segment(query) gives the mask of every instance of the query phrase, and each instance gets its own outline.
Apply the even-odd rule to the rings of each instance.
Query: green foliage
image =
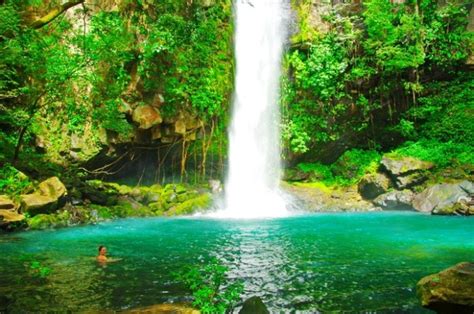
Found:
[[[346,151],[333,165],[326,165],[319,163],[301,163],[297,165],[299,169],[306,173],[310,173],[310,179],[313,181],[320,181],[328,185],[337,185],[348,186],[356,183],[367,173],[372,173],[376,171],[380,162],[381,156],[377,151],[353,149]]]
[[[409,156],[435,163],[440,168],[444,168],[449,166],[467,164],[474,164],[474,149],[471,143],[441,142],[434,140],[429,140],[423,139],[416,142],[407,142],[402,146],[393,151],[393,154],[404,156]]]
[[[445,68],[459,64],[467,59],[472,50],[474,43],[474,34],[466,31],[469,13],[464,5],[458,5],[453,3],[449,3],[433,11],[432,14],[427,16],[426,38],[425,42],[427,53],[427,57],[433,65],[439,66]],[[430,1],[424,0],[425,3]]]
[[[461,152],[465,144],[473,142],[473,82],[472,74],[458,70],[473,52],[473,33],[466,30],[468,12],[464,4],[452,2],[442,4],[426,0],[397,3],[387,0],[370,0],[363,3],[362,12],[353,11],[343,5],[336,7],[322,18],[327,23],[328,31],[317,36],[308,36],[307,12],[298,12],[301,31],[296,37],[295,46],[285,56],[285,68],[287,75],[282,82],[282,141],[285,152],[284,158],[291,159],[303,154],[317,162],[319,151],[334,142],[352,147],[380,148],[389,149],[406,140],[416,140],[427,139],[456,146],[459,142]],[[339,163],[342,168],[338,175],[336,165],[329,170],[318,164],[314,172],[330,181],[337,177],[341,178],[348,177],[344,172],[347,167]],[[298,9],[308,2],[294,0]]]
[[[10,164],[4,164],[0,169],[0,194],[5,194],[15,196],[26,193],[28,191],[32,188],[32,183],[26,175],[19,171]]]
[[[50,268],[43,265],[38,261],[32,261],[31,264],[30,268],[33,272],[33,275],[38,278],[45,278],[49,276],[52,271]]]
[[[417,125],[420,135],[425,138],[445,142],[449,141],[469,144],[474,142],[474,125],[472,122],[474,118],[474,75],[471,74],[452,81],[441,81],[432,83],[427,85],[426,89],[429,93],[425,96],[419,98],[419,105],[410,109],[406,115],[406,119],[411,121],[410,123]]]
[[[232,310],[243,291],[244,287],[243,283],[239,281],[228,284],[226,284],[226,275],[228,268],[222,265],[220,261],[216,259],[212,259],[208,264],[197,267],[189,267],[183,272],[175,274],[176,278],[183,283],[192,291],[194,300],[192,305],[199,309],[203,313],[224,313]]]

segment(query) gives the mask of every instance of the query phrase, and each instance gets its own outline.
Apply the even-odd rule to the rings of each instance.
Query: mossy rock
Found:
[[[149,207],[143,206],[139,204],[134,203],[125,201],[120,201],[119,204],[114,206],[110,208],[110,211],[114,216],[122,218],[131,217],[142,217],[155,216],[155,214]]]
[[[81,192],[83,197],[91,201],[92,203],[102,205],[111,206],[116,204],[120,194],[115,186],[98,180],[91,180],[86,182],[86,185],[81,188]]]
[[[184,215],[188,215],[193,213],[200,209],[205,209],[209,207],[212,203],[211,194],[205,193],[193,198],[185,201],[172,207],[167,211],[166,210],[165,215],[169,216]]]
[[[417,285],[417,292],[423,306],[439,313],[474,313],[474,263],[463,262],[435,274],[427,276],[420,280]]]
[[[39,230],[48,229],[52,228],[65,227],[69,225],[70,214],[66,211],[55,214],[39,214],[31,218],[27,219],[27,223],[30,230]]]

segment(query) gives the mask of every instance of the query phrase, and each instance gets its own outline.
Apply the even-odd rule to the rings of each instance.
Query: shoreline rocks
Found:
[[[426,172],[434,167],[433,163],[420,160],[415,158],[409,157],[392,156],[386,153],[381,160],[381,168],[388,173],[397,189],[405,189],[421,183],[427,180],[428,177]]]
[[[474,313],[474,263],[467,262],[463,262],[437,273],[427,276],[421,279],[417,284],[417,292],[423,306],[439,313]]]

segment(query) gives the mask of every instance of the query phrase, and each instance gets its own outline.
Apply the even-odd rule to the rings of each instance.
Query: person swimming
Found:
[[[107,255],[106,257],[107,252],[107,248],[105,246],[101,245],[98,249],[98,256],[96,257],[97,261],[103,263],[103,262],[107,262]]]
[[[107,263],[113,262],[117,262],[122,260],[122,258],[108,258],[107,255],[107,249],[105,246],[101,245],[98,248],[98,254],[96,258],[97,261],[102,264]]]

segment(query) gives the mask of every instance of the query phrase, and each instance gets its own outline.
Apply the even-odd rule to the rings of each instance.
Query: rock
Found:
[[[67,210],[57,214],[39,214],[27,220],[28,225],[29,229],[36,230],[40,230],[54,228],[65,227],[69,225],[70,214]]]
[[[7,195],[0,195],[0,210],[15,210],[17,206],[16,205]]]
[[[48,196],[41,195],[37,193],[32,194],[20,195],[21,203],[21,212],[27,212],[31,215],[34,215],[42,213],[48,213],[52,212],[57,209],[58,204],[58,200]]]
[[[440,272],[439,273],[427,276],[420,280],[417,285],[417,292],[421,300],[422,305],[439,313],[474,313],[474,263],[463,262]]]
[[[40,183],[38,186],[39,191],[41,195],[48,196],[57,200],[62,197],[66,195],[67,191],[66,188],[62,182],[56,177],[52,177]]]
[[[343,187],[337,189],[327,186],[320,182],[304,183],[297,182],[292,184],[286,183],[282,184],[282,188],[294,197],[294,201],[298,204],[299,209],[303,208],[308,211],[316,212],[355,211],[369,211],[380,210],[379,208],[375,208],[371,202],[363,199],[357,191],[357,186]]]
[[[474,183],[473,183],[469,181],[465,180],[466,181],[462,181],[459,185],[465,192],[471,196],[473,196],[474,194]]]
[[[151,136],[152,140],[156,140],[161,138],[162,136],[161,127],[159,126],[154,126],[153,128],[152,126],[151,132]]]
[[[381,194],[385,193],[388,189],[390,185],[390,179],[386,175],[379,173],[373,174],[368,174],[364,176],[361,180],[358,185],[358,191],[364,198],[368,199],[372,199],[376,197]]]
[[[174,133],[178,134],[183,135],[186,133],[186,129],[185,120],[183,119],[178,119],[174,124]]]
[[[268,314],[270,313],[260,297],[254,296],[245,301],[240,311],[239,310],[239,314]]]
[[[196,212],[201,209],[207,209],[211,204],[211,196],[208,192],[195,197],[173,206],[168,209],[164,214],[168,216],[183,215],[188,215]]]
[[[41,213],[50,213],[61,207],[65,204],[65,199],[64,197],[67,193],[66,187],[64,185],[57,177],[52,177],[38,184],[38,191],[34,193],[30,194],[20,195],[21,203],[21,209],[23,212],[27,212],[32,215],[35,215]]]
[[[137,313],[158,314],[200,314],[200,311],[184,305],[174,304],[159,304],[145,307],[122,311],[120,313],[127,314],[139,314]]]
[[[382,194],[373,200],[374,205],[382,207],[383,209],[392,210],[415,210],[411,204],[414,197],[414,193],[409,190],[404,190],[402,191],[394,191]]]
[[[423,170],[427,170],[431,169],[434,165],[432,163],[423,161],[412,157],[392,157],[385,155],[382,159],[381,163],[384,168],[390,173],[395,176],[404,175],[413,172]]]
[[[415,158],[409,157],[391,156],[385,155],[382,159],[381,164],[383,169],[387,171],[394,181],[395,185],[398,189],[403,189],[408,188],[423,182],[427,179],[426,171],[434,167],[433,163],[420,160]]]
[[[468,193],[466,191],[463,187],[469,187],[472,183],[468,181],[462,181],[464,182],[448,184],[446,183],[433,185],[427,188],[422,192],[415,196],[412,203],[414,208],[418,211],[425,212],[430,212],[434,214],[453,214],[449,209],[453,207],[457,203],[464,202],[469,204],[472,196]]]
[[[0,209],[0,229],[4,229],[9,230],[15,229],[14,225],[22,222],[25,218],[25,216],[16,212],[12,210]]]
[[[139,124],[139,129],[148,129],[154,126],[159,124],[163,121],[159,110],[151,106],[145,105],[143,106],[138,106],[134,111],[132,117],[133,121]]]
[[[210,190],[211,188],[211,193],[216,194],[218,194],[222,192],[223,191],[223,187],[221,182],[219,181],[221,180],[210,180],[208,181],[209,185]]]
[[[99,180],[90,180],[84,183],[86,184],[80,187],[80,191],[85,199],[87,199],[91,202],[95,204],[111,206],[116,204],[118,197],[120,194],[115,185],[103,182]]]
[[[196,131],[189,131],[191,132],[186,132],[185,136],[184,137],[185,140],[188,141],[195,141],[197,137],[197,135]]]
[[[298,169],[285,169],[284,171],[283,178],[281,178],[285,181],[294,181],[292,182],[298,181],[302,181],[306,180],[310,177],[310,173],[303,172],[302,170]]]

